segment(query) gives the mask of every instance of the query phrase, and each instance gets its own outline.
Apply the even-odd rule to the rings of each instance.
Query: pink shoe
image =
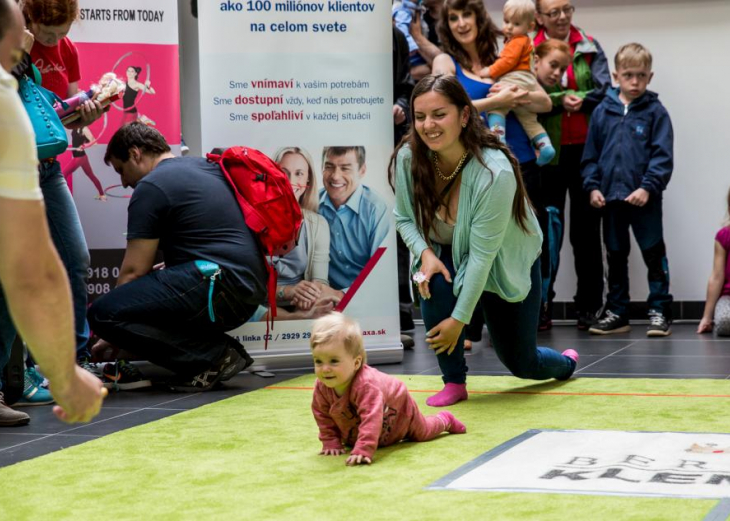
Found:
[[[579,356],[578,352],[572,349],[569,349],[562,352],[562,355],[567,357],[574,361],[577,364],[579,360]]]
[[[448,411],[442,411],[437,414],[445,423],[445,430],[451,434],[461,434],[466,433],[466,428],[464,424],[454,417],[452,413]]]
[[[426,401],[427,405],[434,407],[442,407],[452,405],[461,401],[469,399],[465,384],[446,383],[443,389],[438,393],[430,397]]]

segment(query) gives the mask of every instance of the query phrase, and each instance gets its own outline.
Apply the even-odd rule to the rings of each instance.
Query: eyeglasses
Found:
[[[561,13],[570,18],[575,11],[575,7],[571,5],[567,5],[561,9],[554,9],[546,13],[540,13],[544,16],[550,20],[556,20],[560,17]]]

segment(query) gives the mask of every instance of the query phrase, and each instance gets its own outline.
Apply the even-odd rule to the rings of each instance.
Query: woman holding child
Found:
[[[498,357],[515,376],[539,380],[552,378],[568,379],[575,369],[579,354],[572,350],[561,353],[536,345],[537,323],[540,306],[540,253],[542,237],[536,217],[528,200],[518,163],[505,145],[485,127],[467,93],[454,76],[432,75],[423,79],[414,89],[411,110],[414,127],[394,154],[389,173],[395,177],[397,230],[414,256],[414,280],[418,282],[422,314],[427,330],[427,342],[437,355],[445,385],[444,389],[426,401],[431,406],[446,406],[467,399],[464,348],[464,327],[470,320],[478,302],[482,305],[486,322]]]
[[[498,110],[509,110],[523,105],[536,112],[550,111],[551,105],[549,97],[539,88],[530,92],[515,86],[495,86],[492,78],[482,78],[481,74],[486,67],[492,65],[498,58],[497,38],[500,32],[489,16],[481,0],[446,0],[441,16],[439,28],[440,38],[446,52],[434,59],[433,72],[454,75],[465,89],[478,111],[484,114]],[[541,219],[542,217],[540,170],[536,163],[535,151],[527,134],[513,113],[506,117],[506,141],[511,151],[519,162],[526,190]],[[466,350],[470,349],[472,341],[480,341],[483,323],[479,311],[467,331]]]
[[[545,207],[556,209],[560,224],[560,234],[549,242],[555,247],[554,256],[557,257],[562,246],[566,192],[571,196],[570,241],[573,248],[577,281],[575,304],[578,317],[577,328],[586,331],[593,323],[603,304],[603,283],[604,273],[600,232],[601,211],[590,206],[588,194],[583,190],[580,165],[587,136],[590,115],[601,100],[610,84],[610,76],[606,58],[599,42],[571,23],[575,8],[569,0],[536,0],[537,18],[540,27],[534,38],[534,45],[538,47],[545,42],[558,41],[566,42],[570,51],[568,67],[560,81],[551,85],[541,82],[550,95],[553,108],[549,120],[544,123],[557,154],[543,172],[543,185],[545,192]],[[547,300],[547,306],[541,319],[541,327],[548,330],[554,295],[553,288],[558,269],[555,265],[550,278]]]

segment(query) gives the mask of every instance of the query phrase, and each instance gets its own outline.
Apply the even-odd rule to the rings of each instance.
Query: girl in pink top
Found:
[[[361,330],[357,322],[339,313],[332,313],[315,321],[310,342],[317,377],[312,404],[313,415],[320,431],[319,438],[324,446],[319,454],[338,456],[346,453],[345,446],[353,447],[345,465],[371,464],[377,446],[388,446],[406,439],[413,441],[429,441],[443,432],[458,434],[467,432],[465,426],[448,411],[442,411],[435,415],[424,417],[409,394],[404,383],[365,364],[366,359]]]
[[[730,226],[726,226],[718,231],[715,238],[713,268],[708,283],[706,301],[703,316],[696,332],[701,333],[714,331],[717,336],[730,336],[730,257],[728,253],[730,249]],[[730,190],[727,196],[728,211],[730,215]]]

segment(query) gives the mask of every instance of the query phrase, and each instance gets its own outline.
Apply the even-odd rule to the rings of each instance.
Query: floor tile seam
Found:
[[[20,443],[7,447],[3,448],[0,448],[0,453],[4,452],[26,445],[47,439],[52,437],[56,435],[51,434],[36,439],[30,440]]]
[[[613,375],[622,376],[628,378],[634,378],[646,376],[649,377],[660,377],[664,376],[679,377],[702,377],[716,379],[726,379],[730,377],[725,378],[725,373],[720,374],[704,373],[636,373],[614,372],[590,372],[588,373],[581,373],[581,376],[590,376]]]
[[[730,359],[730,355],[704,355],[698,356],[697,354],[691,355],[669,354],[648,354],[644,353],[622,354],[617,354],[609,355],[618,358],[641,357],[660,358],[665,357],[674,358],[690,358],[713,359]],[[588,356],[601,356],[599,355],[585,355]]]
[[[53,435],[59,435],[64,434],[89,427],[98,425],[127,416],[138,413],[145,409],[136,409],[126,413],[117,415],[99,420],[97,420],[87,423],[59,432]]]
[[[31,436],[46,437],[57,436],[57,433],[34,433],[3,433],[6,434],[16,436]],[[61,436],[68,437],[91,438],[91,439],[100,437],[97,435],[75,434],[68,434],[66,435],[59,435]],[[37,440],[29,440],[32,441],[39,441]]]
[[[609,354],[604,357],[581,368],[575,371],[575,374],[580,374],[590,367],[601,362],[602,361],[616,354],[629,348],[637,342],[633,342],[628,345],[614,352]]]

